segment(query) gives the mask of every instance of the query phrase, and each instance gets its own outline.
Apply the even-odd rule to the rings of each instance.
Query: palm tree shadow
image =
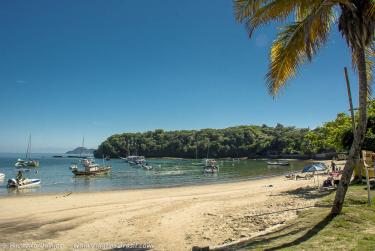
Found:
[[[298,245],[308,240],[317,234],[323,229],[331,222],[334,217],[330,214],[328,214],[324,219],[319,222],[309,230],[302,236],[290,242],[274,247],[268,249],[264,249],[268,251],[277,250],[294,246]]]
[[[110,251],[144,251],[151,250],[151,248],[114,248],[112,249],[108,250]]]
[[[260,245],[265,244],[269,245],[270,242],[284,238],[284,237],[296,235],[301,232],[306,231],[309,227],[306,226],[296,227],[297,222],[296,224],[289,225],[284,227],[269,234],[257,237],[255,239],[251,239],[221,247],[212,249],[218,251],[218,250],[222,251],[237,250],[245,250],[255,248]],[[329,224],[333,217],[329,214],[323,219],[315,225],[310,228],[307,232],[300,237],[292,241],[270,248],[264,250],[272,251],[273,250],[277,250],[290,247],[295,246],[299,244],[308,240],[317,234],[324,228]]]
[[[291,195],[299,197],[305,199],[316,199],[325,197],[335,191],[326,189],[322,190],[322,189],[319,190],[315,187],[300,187],[302,188],[297,188],[297,189],[284,192],[281,193],[281,195]]]

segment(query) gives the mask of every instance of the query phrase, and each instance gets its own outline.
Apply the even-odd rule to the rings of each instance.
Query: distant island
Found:
[[[90,155],[94,153],[95,149],[88,149],[84,147],[79,147],[75,148],[75,149],[71,151],[67,151],[66,154],[86,154],[84,155],[90,154]]]

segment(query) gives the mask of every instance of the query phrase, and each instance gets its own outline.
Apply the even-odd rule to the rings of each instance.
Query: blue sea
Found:
[[[185,159],[148,159],[148,161],[155,169],[148,171],[141,168],[135,168],[124,161],[119,159],[114,159],[107,161],[100,159],[96,159],[96,163],[100,164],[104,164],[112,166],[112,170],[110,174],[102,176],[88,177],[75,177],[69,169],[70,165],[79,161],[79,159],[67,158],[54,158],[52,154],[33,154],[32,158],[40,160],[40,167],[32,169],[28,172],[25,172],[25,176],[29,178],[36,178],[41,179],[41,183],[40,187],[31,189],[7,189],[6,184],[7,180],[16,176],[18,170],[14,165],[17,158],[24,158],[24,154],[6,154],[2,153],[0,156],[0,173],[4,173],[6,176],[4,180],[0,180],[0,196],[31,194],[36,193],[53,193],[84,192],[114,190],[144,188],[151,188],[194,185],[200,184],[219,183],[254,179],[283,174],[301,169],[310,163],[306,161],[292,160],[289,166],[268,166],[265,160],[218,160],[220,171],[216,174],[203,174],[202,167],[191,165],[197,160]]]

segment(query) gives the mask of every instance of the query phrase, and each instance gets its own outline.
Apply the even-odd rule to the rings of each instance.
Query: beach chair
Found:
[[[372,151],[362,150],[362,161],[360,161],[359,165],[356,169],[355,167],[355,175],[357,176],[361,175],[364,178],[366,178],[366,170],[367,168],[368,172],[369,179],[375,179],[374,168],[373,152]]]

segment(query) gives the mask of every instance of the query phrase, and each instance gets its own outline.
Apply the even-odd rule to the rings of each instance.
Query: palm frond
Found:
[[[271,62],[269,67],[269,71],[266,76],[267,84],[268,89],[271,95],[276,96],[281,87],[285,86],[287,80],[295,75],[300,65],[307,60],[311,60],[312,57],[322,45],[326,42],[331,26],[335,19],[334,13],[332,8],[334,4],[327,3],[326,1],[320,1],[320,4],[315,7],[302,21],[298,21],[286,26],[282,32],[280,32],[277,38],[274,42],[271,51]]]
[[[372,93],[373,74],[374,66],[375,49],[374,49],[373,45],[365,48],[366,68],[366,73],[368,84],[368,97],[371,97]],[[357,64],[358,66],[358,62],[356,57],[356,53],[352,53],[352,67],[355,72],[357,72],[358,69]]]
[[[368,83],[368,89],[369,97],[371,97],[372,92],[373,74],[374,66],[374,62],[375,52],[373,47],[372,46],[368,46],[365,51],[366,61],[366,72]]]
[[[267,4],[267,3],[273,1],[271,0],[234,0],[234,11],[236,20],[242,23],[244,20],[254,15],[254,14],[262,5]]]
[[[371,7],[369,9],[369,13],[371,17],[372,15],[372,18],[375,18],[375,1],[372,1],[371,3]]]
[[[257,1],[243,0],[235,0],[235,12],[236,18],[239,22],[244,23],[248,33],[250,37],[251,37],[255,29],[262,25],[266,24],[271,21],[275,20],[280,22],[284,21],[295,12],[300,14],[302,10],[311,10],[315,6],[323,0],[296,0],[292,1],[288,0]]]
[[[259,8],[252,16],[248,16],[242,19],[242,22],[245,23],[249,36],[251,36],[254,30],[261,25],[265,24],[273,20],[280,21],[285,21],[288,16],[290,16],[293,11],[303,2],[306,2],[303,0],[297,0],[293,1],[287,0],[275,0],[268,3]],[[311,1],[313,0],[308,0]]]

